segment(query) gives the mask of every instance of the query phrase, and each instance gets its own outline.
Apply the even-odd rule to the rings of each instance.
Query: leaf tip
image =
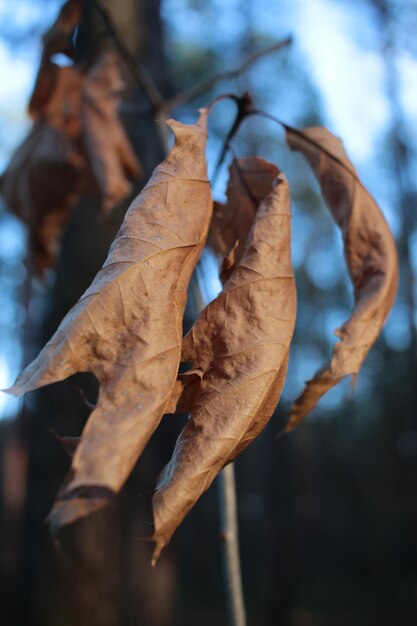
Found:
[[[102,486],[95,486],[93,485],[80,487],[64,492],[64,494],[56,500],[51,511],[46,519],[46,521],[52,535],[56,536],[62,527],[66,526],[103,508],[108,505],[115,495],[112,489]]]
[[[306,415],[308,411],[303,410],[300,404],[298,399],[291,407],[289,419],[282,432],[283,435],[289,433],[294,430],[295,427],[303,420]]]
[[[172,118],[170,118],[165,122],[167,125],[173,132],[176,137],[179,133],[184,132],[188,133],[196,130],[200,131],[207,136],[207,125],[209,109],[206,107],[198,110],[199,116],[196,122],[191,124],[187,124],[176,120]]]
[[[158,538],[156,534],[154,534],[151,538],[151,540],[155,542],[155,547],[152,555],[151,562],[151,567],[155,567],[166,544],[162,539]]]
[[[7,388],[0,389],[1,392],[6,393],[15,397],[18,397],[24,393],[23,391],[18,384],[17,385],[16,383],[11,386]]]
[[[208,117],[210,111],[209,107],[203,107],[199,109],[198,108],[199,117],[196,123],[196,127],[200,128],[206,131],[207,127],[207,123]]]

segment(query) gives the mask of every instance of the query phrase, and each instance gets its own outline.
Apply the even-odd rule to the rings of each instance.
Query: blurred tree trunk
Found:
[[[151,545],[141,539],[150,534],[150,497],[140,497],[143,492],[150,491],[155,477],[163,462],[156,451],[163,450],[164,445],[152,446],[140,464],[140,476],[135,471],[122,494],[110,507],[64,530],[55,544],[44,523],[58,489],[69,467],[69,458],[51,432],[51,428],[62,435],[79,435],[88,415],[88,409],[74,387],[80,387],[93,402],[98,389],[95,379],[88,375],[78,375],[71,379],[42,390],[29,399],[21,423],[22,438],[29,453],[29,463],[23,537],[18,575],[16,604],[10,623],[34,626],[108,626],[146,624],[157,626],[170,623],[174,577],[172,563],[166,558],[156,570],[149,568]],[[108,221],[99,217],[99,198],[91,196],[82,198],[75,210],[64,236],[54,284],[49,294],[38,348],[48,340],[66,313],[88,286],[102,264],[127,208],[128,202],[117,208]],[[165,90],[160,2],[152,0],[119,0],[118,4],[106,2],[124,41],[135,56],[155,78],[161,89]],[[145,179],[163,156],[157,132],[151,116],[142,115],[150,109],[146,98],[132,83],[131,76],[125,75],[130,87],[127,98],[132,105],[126,108],[128,132],[145,169]],[[80,54],[93,55],[102,26],[91,5],[87,3],[86,18],[79,31]]]

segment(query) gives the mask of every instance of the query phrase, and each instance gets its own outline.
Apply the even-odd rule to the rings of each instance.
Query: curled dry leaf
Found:
[[[333,354],[329,365],[318,372],[308,383],[304,391],[294,404],[286,430],[290,430],[308,414],[322,396],[345,376],[357,374],[368,352],[378,336],[395,299],[398,282],[398,264],[396,248],[392,234],[379,207],[361,183],[353,166],[346,154],[342,143],[325,128],[311,128],[300,131],[286,127],[287,141],[291,149],[301,151],[310,164],[319,182],[323,195],[333,217],[342,232],[346,261],[354,289],[355,307],[349,320],[334,333],[342,340],[334,346]]]
[[[53,264],[58,251],[60,234],[79,195],[85,162],[77,139],[80,133],[80,123],[79,114],[81,95],[82,78],[74,68],[58,68],[53,92],[45,104],[42,120],[35,123],[27,137],[14,154],[1,180],[1,192],[8,207],[28,224],[36,265],[39,271]]]
[[[71,210],[78,198],[84,162],[77,139],[80,134],[80,112],[83,77],[74,67],[60,68],[49,59],[55,53],[62,52],[67,54],[72,45],[72,35],[81,17],[81,1],[69,0],[62,8],[56,21],[43,37],[44,45],[40,66],[29,105],[29,113],[35,122],[27,137],[14,154],[1,180],[1,192],[8,207],[27,223],[37,271],[53,265],[58,251],[60,235]]]
[[[35,122],[27,137],[15,152],[1,180],[1,191],[8,207],[27,224],[34,254],[36,270],[40,272],[46,267],[53,265],[58,253],[60,235],[70,213],[78,198],[84,162],[77,139],[80,134],[80,113],[83,76],[73,67],[60,68],[49,59],[56,52],[67,53],[71,45],[73,32],[80,19],[82,2],[70,0],[62,8],[56,21],[43,37],[44,45],[40,66],[29,105],[29,113]]]
[[[59,53],[72,57],[74,52],[73,38],[75,29],[78,25],[81,19],[82,13],[82,0],[68,0],[62,7],[56,20],[49,30],[42,36],[43,44],[43,48],[41,60],[34,87],[28,106],[29,113],[33,120],[37,121],[43,117],[48,102],[55,91],[56,87],[56,83],[60,78],[60,68],[50,59],[54,54]]]
[[[102,199],[103,209],[107,211],[131,193],[131,181],[141,176],[141,169],[119,118],[117,110],[123,85],[115,56],[109,53],[103,57],[86,73],[76,66],[62,68],[52,62],[51,56],[57,52],[69,54],[73,51],[72,35],[81,17],[81,1],[69,0],[62,9],[55,23],[43,37],[44,47],[40,67],[28,108],[34,124],[28,136],[16,151],[1,181],[1,191],[7,205],[28,224],[37,271],[53,265],[58,254],[60,236],[74,206],[83,190],[90,186],[91,172]]]
[[[233,266],[241,257],[245,244],[247,236],[253,223],[253,220],[260,202],[270,191],[278,171],[276,166],[258,157],[250,157],[243,159],[234,159],[230,167],[226,204],[215,203],[213,217],[209,233],[208,244],[218,253],[225,256],[221,273],[221,277],[224,282],[230,274]]]
[[[74,206],[83,190],[90,185],[89,172],[93,172],[98,190],[102,198],[103,209],[107,211],[124,198],[131,192],[131,181],[140,177],[141,169],[117,113],[120,91],[123,84],[114,55],[107,54],[85,75],[74,67],[61,68],[55,65],[54,90],[44,102],[42,116],[34,125],[28,136],[14,154],[1,182],[1,191],[8,206],[28,224],[37,267],[40,271],[46,267],[53,265],[58,253],[60,236]]]
[[[181,352],[182,322],[190,276],[206,239],[212,208],[211,192],[207,176],[205,155],[207,112],[203,111],[198,122],[192,126],[169,121],[177,139],[169,156],[155,170],[149,182],[130,207],[105,263],[90,287],[66,316],[54,335],[35,360],[20,374],[10,392],[17,395],[66,378],[77,372],[92,371],[101,383],[97,405],[89,417],[73,459],[69,479],[53,509],[50,519],[52,527],[57,528],[105,504],[111,495],[120,489],[164,413],[176,379]]]
[[[120,101],[120,94],[124,87],[119,70],[117,59],[113,54],[107,53],[91,70],[86,77],[84,85],[82,115],[83,138],[87,156],[101,195],[103,209],[107,212],[131,192],[131,181],[139,178],[142,173],[141,168],[118,115],[118,109]]]
[[[161,551],[183,519],[224,466],[235,458],[259,433],[272,415],[280,396],[286,372],[288,352],[295,322],[296,306],[296,293],[290,257],[290,202],[288,185],[283,175],[279,175],[277,185],[272,191],[270,177],[268,194],[259,207],[241,256],[219,296],[205,308],[183,342],[182,361],[192,362],[193,370],[181,376],[176,391],[176,398],[182,386],[178,409],[190,411],[190,417],[177,442],[172,459],[161,475],[153,501],[155,525],[154,540],[156,544],[153,561],[157,560]],[[261,160],[248,160],[244,166],[263,168]],[[267,176],[275,169],[268,164]]]

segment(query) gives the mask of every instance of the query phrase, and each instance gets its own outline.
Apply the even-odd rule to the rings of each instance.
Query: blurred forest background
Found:
[[[315,180],[300,156],[288,152],[282,132],[271,122],[258,118],[247,119],[233,145],[238,156],[258,154],[277,163],[290,180],[293,200],[293,256],[298,292],[298,316],[287,381],[278,411],[259,439],[236,461],[242,566],[249,625],[310,626],[412,626],[417,621],[417,282],[417,2],[404,0],[120,0],[106,3],[126,45],[168,98],[213,75],[235,68],[259,50],[291,35],[293,44],[263,58],[236,79],[216,83],[211,92],[174,110],[175,116],[184,121],[194,120],[196,108],[220,93],[251,91],[256,106],[295,126],[324,124],[342,138],[362,180],[380,204],[397,240],[401,264],[401,282],[396,304],[379,341],[369,354],[353,391],[349,380],[327,394],[311,417],[288,436],[277,437],[287,418],[289,405],[318,367],[329,358],[335,330],[349,315],[353,299],[343,260],[340,234],[321,200]],[[53,543],[43,523],[70,462],[51,432],[78,436],[89,412],[75,386],[94,399],[95,382],[82,375],[29,395],[24,402],[0,395],[0,622],[6,626],[202,626],[226,624],[215,488],[210,489],[183,523],[154,571],[150,569],[151,498],[156,476],[168,460],[184,419],[167,416],[122,492],[111,507],[61,532],[60,546]],[[108,219],[99,218],[99,198],[92,194],[80,199],[64,232],[58,264],[40,280],[27,264],[27,229],[2,203],[0,207],[0,383],[5,388],[40,348],[101,267],[130,199],[117,206]],[[57,0],[0,0],[0,167],[2,171],[31,125],[25,110],[40,59],[42,33],[52,24],[62,3]],[[124,69],[127,87],[121,107],[122,117],[146,174],[135,186],[138,191],[162,156],[160,140],[144,94]],[[220,103],[212,115],[209,151],[211,174],[234,115],[233,103]],[[79,34],[85,54],[93,54],[98,39],[105,36],[93,10]],[[201,267],[210,292],[217,285],[214,266],[208,257]],[[217,199],[223,199],[228,168],[224,166],[214,185]],[[191,296],[187,312],[188,324],[194,318],[196,304]]]

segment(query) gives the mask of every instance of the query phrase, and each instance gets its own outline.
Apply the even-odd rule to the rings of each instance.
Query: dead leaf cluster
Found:
[[[190,416],[177,441],[170,461],[160,475],[153,501],[155,561],[175,530],[224,466],[234,460],[262,431],[278,404],[285,379],[296,316],[296,289],[291,263],[291,214],[288,181],[276,166],[260,158],[235,159],[231,164],[226,203],[213,205],[205,155],[209,109],[203,109],[196,124],[188,125],[169,120],[176,139],[172,150],[131,205],[101,270],[38,356],[19,376],[8,392],[19,395],[84,371],[94,373],[100,384],[99,396],[79,440],[66,443],[72,454],[71,470],[50,514],[49,522],[55,530],[102,507],[120,490],[165,413],[187,412]],[[52,50],[68,53],[70,35],[79,19],[80,3],[69,1],[44,40],[44,54],[29,109],[35,124],[3,177],[2,190],[10,207],[30,224],[41,268],[51,263],[64,222],[91,173],[102,195],[105,211],[130,192],[130,181],[139,175],[139,166],[117,114],[119,93],[123,86],[114,56],[106,55],[85,72],[76,67],[60,68],[51,61]],[[294,129],[286,126],[287,141],[291,149],[300,150],[312,167],[330,211],[342,234],[348,270],[354,287],[355,306],[350,318],[337,332],[339,338],[329,365],[315,375],[294,405],[287,429],[291,429],[312,409],[323,394],[347,375],[356,375],[379,333],[396,297],[398,264],[394,241],[379,207],[362,185],[339,140],[324,128]],[[224,259],[221,267],[222,291],[202,312],[184,339],[181,334],[189,281],[206,242]],[[190,364],[187,372],[178,374],[180,361]]]
[[[183,316],[190,277],[206,239],[212,211],[212,202],[204,154],[206,139],[207,111],[203,111],[197,124],[189,126],[172,121],[170,125],[176,136],[175,146],[165,161],[157,167],[148,183],[129,209],[104,265],[89,288],[66,316],[54,335],[35,360],[18,378],[11,392],[17,395],[63,379],[77,372],[93,372],[101,383],[97,406],[90,415],[73,458],[71,475],[51,514],[51,524],[61,526],[104,504],[110,495],[119,491],[165,412],[177,375],[181,351]]]
[[[29,105],[29,113],[34,123],[28,135],[17,149],[2,177],[0,189],[7,206],[27,223],[34,253],[35,264],[39,272],[54,264],[59,251],[60,236],[73,208],[81,194],[90,188],[101,195],[103,211],[108,211],[131,192],[131,183],[141,175],[141,168],[120,120],[118,110],[120,95],[124,87],[115,54],[105,52],[89,69],[74,65],[62,67],[54,63],[53,54],[62,53],[70,57],[73,51],[72,34],[80,19],[82,3],[70,0],[63,8],[56,22],[44,36],[44,47],[40,66]]]
[[[180,376],[174,395],[180,410],[190,412],[189,419],[176,444],[172,459],[161,475],[154,498],[155,540],[155,561],[182,520],[223,467],[241,453],[262,430],[271,416],[278,402],[286,375],[289,348],[295,324],[296,308],[296,293],[290,255],[290,199],[287,181],[274,166],[260,159],[249,159],[232,164],[232,173],[238,169],[242,178],[235,179],[232,175],[227,204],[221,212],[225,215],[237,212],[241,200],[247,211],[248,222],[242,221],[242,231],[233,233],[238,242],[241,235],[245,245],[235,247],[235,256],[222,292],[203,311],[183,341],[182,360],[192,364],[192,370]],[[234,228],[239,230],[240,220],[235,220]],[[245,232],[251,218],[252,224],[249,233]]]

